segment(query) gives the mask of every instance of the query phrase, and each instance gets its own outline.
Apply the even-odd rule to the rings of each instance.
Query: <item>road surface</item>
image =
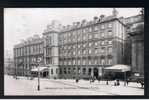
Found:
[[[57,79],[58,80],[50,79],[40,79],[40,91],[37,91],[37,82],[38,82],[37,78],[33,80],[29,80],[25,77],[21,77],[21,78],[17,80],[15,79],[11,76],[5,75],[4,80],[4,95],[50,95],[89,95],[127,95],[144,95],[144,90],[145,89],[141,88],[141,85],[136,83],[129,83],[129,86],[124,86],[123,84],[125,83],[121,82],[120,81],[120,86],[116,86],[112,85],[114,84],[113,82],[109,82],[109,86],[108,84],[107,86],[105,81],[99,81],[101,82],[95,81],[94,83],[90,83],[90,82],[85,80],[81,80],[77,83],[76,84],[75,80],[71,80]]]

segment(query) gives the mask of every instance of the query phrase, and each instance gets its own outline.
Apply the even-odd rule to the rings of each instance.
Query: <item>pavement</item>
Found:
[[[69,79],[55,79],[57,80],[51,79],[40,79],[40,91],[37,90],[38,83],[38,79],[36,78],[35,78],[32,80],[30,80],[25,77],[19,77],[19,79],[15,79],[11,76],[5,75],[4,78],[4,95],[27,95],[40,95],[44,96],[57,95],[94,95],[110,95],[114,96],[121,95],[144,95],[144,90],[145,89],[141,88],[141,85],[136,83],[130,82],[128,86],[124,86],[124,82],[120,81],[120,86],[114,86],[114,81],[110,81],[108,86],[107,84],[106,86],[106,81],[99,81],[101,82],[96,81],[92,83],[86,80],[79,80],[78,84],[77,82],[76,84],[75,80]]]

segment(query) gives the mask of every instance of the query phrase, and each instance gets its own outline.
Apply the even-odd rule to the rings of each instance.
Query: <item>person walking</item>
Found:
[[[107,78],[106,84],[108,85],[108,80]]]
[[[117,86],[117,82],[115,78],[114,82],[114,86]]]
[[[117,80],[117,86],[121,85],[120,84],[119,80]]]
[[[129,79],[127,79],[126,81],[127,87],[129,83]]]

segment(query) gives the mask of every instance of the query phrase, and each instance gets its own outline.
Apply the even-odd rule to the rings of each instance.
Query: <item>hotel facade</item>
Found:
[[[36,36],[23,42],[24,43],[17,44],[14,48],[14,62],[16,69],[16,75],[25,75],[23,76],[37,75],[36,68],[37,70],[37,66],[44,67],[41,71],[42,77],[55,78],[85,78],[83,79],[93,76],[97,78],[106,75],[104,68],[109,67],[113,65],[120,64],[126,64],[130,65],[130,63],[125,55],[127,54],[126,49],[125,41],[127,38],[127,25],[125,22],[125,18],[118,18],[117,16],[118,12],[114,8],[112,14],[113,15],[108,16],[102,15],[99,17],[94,17],[92,21],[83,20],[80,22],[75,22],[71,25],[63,26],[56,21],[52,21],[47,27],[42,34],[42,37]]]

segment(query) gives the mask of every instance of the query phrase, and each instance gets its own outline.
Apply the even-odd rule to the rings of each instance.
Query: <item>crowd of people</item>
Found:
[[[105,82],[106,80],[106,85],[109,85],[109,81],[110,83],[113,82],[114,84],[112,85],[116,86],[119,86],[120,84],[120,80],[118,79],[111,80],[109,79],[104,79]],[[95,78],[97,77],[90,77],[89,79],[90,83],[92,83],[96,81],[94,80],[98,80],[98,82],[102,81],[103,79],[100,78],[102,77]],[[132,82],[128,79],[127,78],[124,82],[124,86],[128,86],[129,84],[129,82]],[[140,83],[142,88],[144,87],[144,82],[140,81],[136,82],[139,83]],[[80,79],[78,77],[76,80],[76,83],[78,83]]]

